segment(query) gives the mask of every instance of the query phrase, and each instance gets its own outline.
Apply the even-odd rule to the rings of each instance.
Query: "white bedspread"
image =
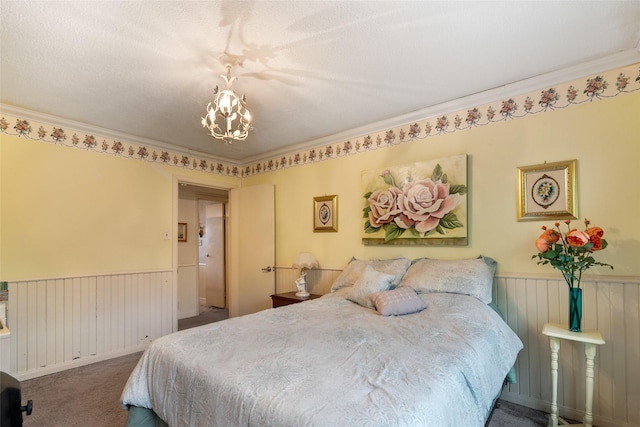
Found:
[[[454,294],[422,294],[428,308],[420,313],[396,317],[385,317],[342,298],[339,292],[315,300],[265,311],[171,334],[154,341],[144,354],[129,379],[121,397],[122,404],[150,408],[172,426],[482,426],[509,370],[522,346],[521,341],[491,308],[473,297]]]

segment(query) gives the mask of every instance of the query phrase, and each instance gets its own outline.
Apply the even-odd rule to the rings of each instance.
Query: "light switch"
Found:
[[[164,231],[163,236],[164,240],[169,240],[169,233],[168,231]]]

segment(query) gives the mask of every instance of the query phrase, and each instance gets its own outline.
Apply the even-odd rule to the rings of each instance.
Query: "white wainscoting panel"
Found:
[[[10,373],[22,380],[142,350],[154,339],[174,331],[177,321],[174,317],[175,297],[171,271],[164,271],[9,282],[8,325],[10,329]],[[599,330],[607,343],[598,347],[595,366],[593,413],[595,425],[602,427],[640,427],[640,278],[583,279],[583,330]],[[494,295],[506,321],[525,343],[516,363],[518,383],[505,387],[502,399],[549,412],[551,396],[550,352],[548,338],[540,333],[546,322],[566,324],[568,312],[568,293],[566,284],[561,280],[539,277],[501,275],[496,278]],[[580,421],[585,411],[584,349],[581,344],[562,341],[559,357],[558,401],[561,416]],[[308,291],[318,294],[326,294],[342,269],[316,269],[307,272]],[[299,270],[279,266],[276,270],[276,293],[294,291]]]
[[[11,331],[9,370],[19,381],[143,350],[154,339],[174,331],[174,292],[171,271],[148,272],[49,279],[13,282],[9,283],[8,325]]]
[[[595,362],[594,395],[593,402],[594,425],[602,427],[640,427],[640,279],[607,278],[595,280],[583,280],[583,330],[598,330],[607,343],[598,347]],[[549,412],[551,399],[551,368],[549,339],[540,333],[546,322],[568,324],[568,289],[565,281],[545,278],[501,276],[497,278],[494,295],[506,321],[525,343],[516,363],[518,383],[507,387],[501,396],[505,400]],[[561,416],[581,422],[585,409],[585,357],[583,344],[562,340],[559,354],[558,401]]]

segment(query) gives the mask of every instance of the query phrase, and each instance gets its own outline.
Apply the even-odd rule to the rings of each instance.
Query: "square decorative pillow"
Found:
[[[373,303],[368,296],[373,293],[390,289],[394,279],[393,275],[380,272],[369,265],[366,265],[363,273],[354,284],[347,296],[348,299],[360,305],[368,308],[375,309]]]
[[[438,292],[463,294],[473,296],[487,304],[492,301],[493,280],[497,263],[491,258],[481,256],[474,259],[452,260],[441,260],[424,258],[415,261],[408,270],[400,283],[399,287],[411,287],[418,293]]]
[[[352,258],[350,262],[334,281],[331,288],[331,292],[334,292],[339,289],[352,286],[362,274],[366,265],[366,261],[359,260]]]
[[[402,315],[414,313],[424,310],[427,306],[411,287],[400,287],[392,290],[378,292],[368,295],[379,313],[383,316],[398,315]]]
[[[396,287],[411,264],[410,260],[406,258],[401,258],[385,260],[358,260],[353,258],[347,266],[335,280],[331,288],[331,293],[343,287],[353,286],[363,273],[368,264],[377,271],[394,275],[392,287]]]

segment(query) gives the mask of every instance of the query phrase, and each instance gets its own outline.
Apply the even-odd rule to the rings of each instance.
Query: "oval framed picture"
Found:
[[[338,226],[337,195],[326,196],[314,197],[313,216],[313,232],[338,232]]]

